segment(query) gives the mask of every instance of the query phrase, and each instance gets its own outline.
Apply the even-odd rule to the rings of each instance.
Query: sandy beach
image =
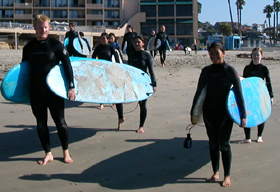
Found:
[[[205,127],[196,126],[192,131],[193,145],[191,149],[182,148],[187,132],[185,128],[190,122],[189,112],[200,72],[203,67],[211,63],[207,51],[201,51],[185,55],[183,51],[177,51],[167,52],[167,64],[164,68],[160,66],[159,56],[155,56],[155,73],[158,84],[157,92],[147,101],[148,114],[145,126],[145,134],[136,134],[139,122],[139,106],[135,111],[131,112],[137,105],[136,103],[124,104],[124,111],[126,120],[121,131],[117,131],[117,113],[106,104],[104,110],[97,110],[99,104],[70,102],[66,101],[66,120],[69,127],[70,143],[69,147],[74,163],[68,165],[62,162],[62,151],[53,121],[49,116],[49,127],[51,134],[52,151],[55,157],[54,161],[45,166],[40,166],[35,162],[45,156],[36,133],[36,123],[29,105],[11,103],[0,96],[0,120],[0,149],[1,153],[0,158],[0,179],[1,192],[8,192],[15,191],[26,192],[35,191],[39,192],[52,191],[86,192],[129,191],[154,192],[187,191],[215,192],[224,191],[245,191],[249,192],[274,191],[279,191],[280,185],[278,181],[280,168],[279,163],[280,156],[279,141],[279,123],[280,110],[278,97],[280,90],[280,50],[264,50],[264,56],[275,60],[264,60],[263,64],[267,65],[270,71],[275,98],[271,116],[267,121],[263,135],[264,143],[256,143],[257,135],[257,129],[252,127],[252,144],[236,144],[245,137],[242,129],[238,125],[234,125],[231,140],[233,158],[231,175],[232,186],[226,189],[221,187],[219,183],[208,183],[204,180],[212,175],[207,136],[205,132]],[[22,50],[6,50],[0,49],[0,79],[2,79],[10,68],[21,61]],[[239,74],[243,73],[243,69],[251,60],[247,58],[237,58],[236,54],[252,52],[243,50],[226,51],[225,61],[236,68]],[[221,176],[223,175],[223,168],[220,164]]]

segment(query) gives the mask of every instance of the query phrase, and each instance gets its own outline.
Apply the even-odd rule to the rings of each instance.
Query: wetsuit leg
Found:
[[[232,157],[230,145],[230,137],[232,130],[233,122],[228,115],[224,115],[213,116],[209,113],[207,118],[205,114],[204,117],[204,121],[206,126],[207,132],[207,134],[209,138],[209,143],[210,147],[209,147],[212,166],[213,171],[214,173],[219,171],[219,167],[220,151],[221,151],[225,177],[230,175],[231,161]],[[207,120],[211,118],[211,122]]]
[[[48,104],[48,105],[50,112],[51,115],[57,128],[58,133],[62,147],[63,150],[67,150],[69,141],[68,140],[68,129],[67,125],[65,121],[64,112],[64,99],[57,96],[52,93],[51,94],[50,98]]]
[[[118,119],[123,119],[123,104],[121,103],[117,104],[116,103],[116,107],[118,115]]]
[[[162,49],[157,50],[159,51],[161,64],[164,64],[163,51]]]
[[[147,100],[144,100],[139,102],[140,110],[140,122],[139,127],[143,127],[147,116],[147,111],[146,104]]]
[[[251,128],[246,128],[245,126],[244,131],[246,140],[247,139],[251,139]]]
[[[37,125],[37,133],[39,137],[41,144],[45,152],[46,153],[47,153],[51,151],[50,142],[49,130],[47,124],[47,104],[44,98],[39,95],[41,94],[32,93],[31,91],[30,96],[30,102],[32,111],[36,119]]]
[[[263,124],[258,125],[258,135],[256,136],[261,137],[265,126],[265,123],[261,123]]]

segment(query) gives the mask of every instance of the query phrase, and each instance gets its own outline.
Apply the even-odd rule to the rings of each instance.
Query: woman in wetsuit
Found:
[[[48,126],[47,125],[47,109],[49,108],[52,117],[55,123],[61,143],[63,151],[64,163],[72,163],[73,161],[69,154],[68,145],[68,128],[64,116],[64,99],[55,95],[49,88],[46,82],[47,75],[51,68],[58,64],[60,60],[64,67],[66,75],[69,81],[68,87],[69,87],[68,95],[70,100],[74,101],[76,97],[73,80],[73,73],[68,54],[63,45],[56,39],[48,37],[50,28],[50,19],[44,15],[36,15],[34,22],[34,28],[36,32],[36,39],[31,40],[28,44],[24,46],[23,51],[22,61],[29,61],[31,69],[30,105],[37,122],[37,129],[38,135],[45,153],[44,159],[37,162],[41,165],[45,165],[54,159],[51,150]]]
[[[152,85],[154,88],[154,92],[156,92],[156,80],[153,68],[153,59],[151,55],[148,52],[144,51],[145,43],[144,39],[142,37],[138,36],[137,36],[133,38],[133,45],[136,51],[132,54],[131,59],[129,65],[133,66],[142,70],[145,72],[147,72],[147,68],[151,78]],[[140,101],[139,100],[140,112],[140,122],[139,127],[137,132],[140,133],[144,133],[144,125],[146,118],[147,114],[147,110],[146,106],[147,98],[146,100]]]
[[[213,182],[219,179],[219,168],[220,152],[221,152],[224,171],[224,179],[222,183],[222,186],[226,187],[231,185],[230,177],[231,159],[232,157],[230,145],[230,136],[232,131],[233,123],[227,112],[226,105],[227,96],[232,85],[233,85],[239,108],[241,120],[241,127],[245,127],[246,121],[246,114],[239,77],[235,69],[224,61],[225,51],[222,44],[214,42],[211,45],[208,50],[210,58],[213,64],[203,68],[201,73],[199,79],[191,110],[191,116],[193,113],[193,108],[203,88],[206,87],[207,91],[203,107],[203,117],[209,141],[210,148],[209,146],[211,161],[212,163],[213,175],[206,181]]]
[[[261,63],[262,62],[263,54],[263,50],[259,47],[257,47],[252,50],[251,59],[252,57],[252,59],[251,63],[244,68],[243,72],[243,76],[244,78],[251,77],[258,77],[263,79],[266,83],[267,88],[273,104],[273,97],[274,97],[271,83],[269,70],[266,66]],[[251,128],[246,128],[245,126],[244,130],[245,134],[245,139],[239,142],[240,143],[251,143]],[[264,129],[265,123],[261,123],[263,124],[258,125],[257,142],[259,143],[263,143],[262,134]]]
[[[114,56],[117,63],[120,63],[119,58],[115,51],[115,50],[109,43],[108,45],[109,35],[106,33],[102,33],[100,37],[100,44],[96,46],[92,55],[92,58],[99,59],[107,60],[108,61],[112,61],[112,56]],[[121,103],[117,104],[116,105],[118,116],[118,129],[121,129],[121,127],[125,119],[123,116],[123,104]],[[104,104],[100,104],[99,109],[103,109],[104,108]]]

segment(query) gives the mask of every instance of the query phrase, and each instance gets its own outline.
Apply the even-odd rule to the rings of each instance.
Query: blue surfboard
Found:
[[[124,64],[113,63],[109,61],[93,59],[88,58],[88,59],[75,60],[75,62],[72,57],[72,65],[74,76],[74,80],[76,92],[76,101],[95,103],[123,103],[134,102],[144,100],[151,96],[153,93],[153,88],[151,85],[151,80],[148,74],[137,68]],[[67,81],[65,77],[64,70],[62,65],[56,65],[50,72],[47,77],[47,83],[52,91],[59,96],[65,99],[68,99],[67,91],[68,93]]]
[[[69,37],[65,38],[64,43],[64,47],[66,47],[67,49],[69,42],[69,38],[67,38]]]
[[[6,100],[18,103],[30,103],[29,99],[30,79],[30,75],[31,71],[30,70],[30,66],[28,61],[25,61],[12,67],[9,71],[5,76],[1,85],[1,93]]]
[[[245,103],[246,112],[247,116],[247,122],[246,127],[254,127],[266,121],[269,117],[271,113],[271,99],[264,81],[260,78],[256,77],[249,77],[241,81],[241,84],[243,96]],[[229,114],[235,123],[239,124],[240,126],[241,122],[240,115],[235,96],[234,91],[235,90],[231,89],[228,96],[227,101],[227,109]]]

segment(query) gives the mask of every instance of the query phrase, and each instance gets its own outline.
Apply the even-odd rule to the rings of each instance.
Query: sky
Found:
[[[213,25],[217,22],[229,22],[231,21],[229,11],[228,0],[198,0],[202,5],[202,9],[200,14],[198,16],[199,21],[204,23],[204,22],[208,21],[209,23]],[[262,24],[263,24],[266,19],[266,14],[263,13],[263,10],[267,4],[272,6],[274,1],[272,0],[245,0],[246,3],[242,10],[242,22],[241,20],[242,25],[250,25],[250,27],[253,23]],[[230,0],[233,18],[233,22],[237,22],[237,10],[236,3],[235,5],[236,0]],[[272,14],[271,21],[272,23],[273,21],[273,16]]]

